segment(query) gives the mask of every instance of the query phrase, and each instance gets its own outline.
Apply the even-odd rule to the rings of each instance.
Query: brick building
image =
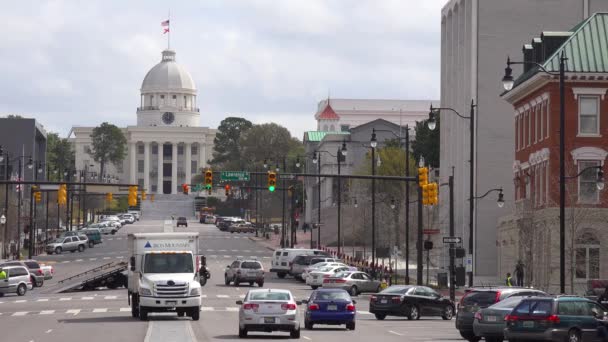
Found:
[[[544,32],[523,46],[523,61],[538,63],[549,72],[558,74],[560,53],[564,52],[566,57],[565,110],[565,124],[566,206],[566,283],[568,292],[584,293],[588,279],[608,278],[608,233],[605,228],[608,220],[608,194],[597,187],[598,170],[591,167],[604,165],[608,152],[608,53],[608,13],[596,13],[567,32]],[[526,284],[555,292],[559,290],[559,102],[559,77],[549,75],[536,66],[527,63],[512,90],[501,96],[514,107],[514,151],[513,174],[515,207],[512,214],[500,219],[496,244],[499,252],[500,275],[512,272],[518,259],[526,265]]]

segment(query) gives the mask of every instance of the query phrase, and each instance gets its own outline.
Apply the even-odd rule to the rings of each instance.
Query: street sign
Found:
[[[290,174],[287,175],[283,174],[279,174],[279,179],[291,180],[295,179],[295,176]]]
[[[430,234],[428,235],[438,234],[440,233],[440,229],[423,229],[423,234]]]
[[[39,184],[40,190],[45,191],[57,191],[59,188],[59,184],[41,184],[40,186]]]
[[[221,171],[220,175],[220,179],[223,181],[248,181],[250,180],[250,176],[249,172],[243,171]]]
[[[468,254],[466,260],[466,272],[472,272],[473,270],[473,266],[472,255]]]
[[[460,237],[448,236],[444,236],[443,239],[443,243],[450,244],[458,244],[462,243],[462,238]]]

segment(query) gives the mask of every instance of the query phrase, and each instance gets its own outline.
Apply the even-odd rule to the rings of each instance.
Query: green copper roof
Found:
[[[350,132],[346,131],[335,131],[331,132],[319,131],[307,131],[306,134],[307,139],[306,140],[315,142],[319,142],[328,134],[350,134]]]
[[[599,73],[608,72],[608,13],[596,13],[575,27],[571,30],[572,34],[553,55],[549,57],[543,65],[549,71],[559,72],[559,58],[563,50],[567,58],[566,67],[567,72],[592,73]]]

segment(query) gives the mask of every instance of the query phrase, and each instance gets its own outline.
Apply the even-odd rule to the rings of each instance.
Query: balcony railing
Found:
[[[169,111],[173,110],[182,111],[187,111],[200,112],[199,108],[191,107],[185,107],[165,106],[144,106],[142,107],[137,107],[137,111],[141,111],[160,110],[164,110]]]

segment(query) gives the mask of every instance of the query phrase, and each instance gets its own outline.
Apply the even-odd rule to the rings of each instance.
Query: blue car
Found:
[[[305,328],[311,330],[314,324],[341,325],[345,324],[347,329],[351,330],[355,330],[355,326],[356,310],[355,306],[356,302],[352,299],[348,292],[342,289],[319,289],[312,292],[308,300],[301,301],[306,304],[305,317]]]

